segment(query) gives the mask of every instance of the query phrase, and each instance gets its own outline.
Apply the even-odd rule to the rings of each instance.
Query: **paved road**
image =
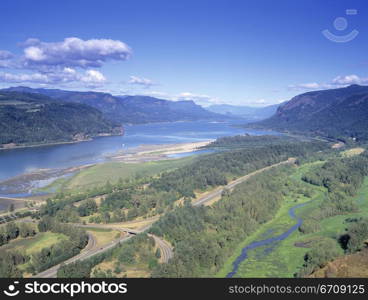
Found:
[[[84,248],[80,254],[69,259],[63,262],[63,264],[69,264],[75,262],[79,260],[84,260],[89,258],[95,255],[106,251],[119,244],[128,240],[138,233],[141,233],[147,230],[151,227],[151,224],[140,230],[133,230],[128,228],[120,227],[112,227],[107,224],[97,224],[89,225],[75,224],[76,226],[86,228],[101,228],[118,230],[128,235],[121,237],[102,247],[98,247],[95,239],[93,235],[88,233],[89,239],[87,246]],[[151,235],[154,239],[157,246],[160,249],[162,257],[161,261],[165,263],[171,258],[173,257],[173,250],[171,246],[167,242],[156,236]],[[36,278],[57,278],[57,271],[61,264],[58,264],[34,276]]]
[[[160,261],[162,263],[167,263],[173,256],[174,255],[173,250],[170,244],[166,241],[154,235],[150,234],[149,234],[155,241],[156,246],[160,249],[161,256]]]
[[[124,233],[126,233],[134,235],[145,232],[146,231],[153,225],[151,224],[150,224],[140,230],[135,230],[128,228],[117,226],[120,223],[114,223],[114,226],[110,226],[113,224],[97,224],[89,225],[75,224],[78,226],[84,228],[100,228],[118,230]],[[159,237],[152,234],[149,234],[154,240],[157,247],[160,249],[161,253],[161,257],[160,261],[163,263],[167,263],[173,256],[173,249],[171,245],[166,241]]]
[[[72,224],[78,227],[85,228],[97,228],[108,229],[117,230],[121,232],[135,235],[144,232],[141,230],[136,230],[128,228],[117,226],[116,227],[117,224],[114,225],[116,226],[111,226],[110,224],[90,224],[86,225],[82,224]]]
[[[289,158],[288,160],[263,168],[248,174],[233,181],[229,183],[229,184],[222,188],[217,189],[214,191],[200,198],[192,204],[194,205],[192,206],[198,206],[203,205],[221,195],[225,188],[230,190],[234,188],[237,185],[247,180],[253,176],[260,173],[275,167],[286,164],[290,164],[295,163],[295,158]]]
[[[130,239],[134,235],[127,235],[122,237],[102,247],[98,247],[95,239],[92,234],[88,234],[89,240],[87,245],[82,251],[79,255],[73,257],[63,262],[63,264],[69,264],[81,260],[81,261],[89,258],[97,254],[99,254],[108,250],[120,243],[124,242]],[[57,278],[57,271],[61,264],[58,264],[34,276],[34,278]]]

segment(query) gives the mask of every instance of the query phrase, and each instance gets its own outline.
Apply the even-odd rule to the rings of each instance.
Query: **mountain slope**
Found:
[[[115,124],[104,119],[101,112],[91,107],[82,104],[74,103],[61,103],[44,95],[13,92],[0,92],[0,145],[11,144],[10,146],[29,144],[44,144],[58,142],[64,142],[81,140],[95,136],[117,134],[121,133],[121,129]]]
[[[256,121],[268,118],[272,116],[276,111],[280,104],[271,105],[263,107],[236,106],[232,105],[222,104],[220,105],[212,105],[206,108],[209,111],[230,116],[237,116],[241,117],[250,121]]]
[[[155,122],[179,121],[214,120],[228,119],[228,117],[213,113],[206,110],[192,101],[171,101],[145,96],[113,96],[107,93],[91,92],[81,92],[52,89],[34,89],[26,87],[12,87],[4,90],[11,91],[18,91],[32,93],[37,93],[45,95],[61,101],[81,103],[89,105],[102,111],[105,117],[115,122],[124,123],[134,123],[132,124]]]
[[[345,88],[317,91],[305,93],[297,96],[279,107],[276,113],[270,118],[254,124],[256,127],[264,127],[287,131],[309,133],[342,140],[350,139],[359,140],[368,140],[368,86],[351,85]]]

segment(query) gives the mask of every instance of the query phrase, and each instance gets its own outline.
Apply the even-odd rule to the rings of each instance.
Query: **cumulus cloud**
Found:
[[[102,66],[104,62],[115,60],[120,61],[127,60],[130,56],[132,52],[128,45],[119,40],[103,39],[95,39],[85,40],[75,37],[64,38],[63,42],[43,42],[37,39],[29,39],[21,45],[24,47],[23,64],[24,68],[38,68],[43,71],[47,68],[53,68],[76,67],[85,68],[92,67],[97,68]]]
[[[50,83],[50,80],[47,75],[38,73],[28,74],[23,73],[21,74],[15,74],[11,73],[1,72],[0,75],[0,82],[9,83],[21,83],[25,82],[32,83]]]
[[[88,86],[97,86],[101,85],[106,82],[106,79],[104,75],[100,72],[96,70],[90,70],[86,71],[85,75],[80,77],[80,81],[84,83]]]
[[[293,90],[315,90],[329,88],[329,85],[316,83],[317,82],[314,82],[310,83],[303,83],[294,85],[290,85],[289,84],[288,89]]]
[[[11,67],[12,64],[12,60],[14,56],[11,52],[4,50],[0,50],[0,68],[7,68]]]
[[[337,77],[333,79],[332,83],[334,84],[341,85],[360,84],[363,84],[368,83],[368,78],[362,78],[357,75],[353,74],[349,75],[343,76],[337,76]]]
[[[159,91],[149,91],[140,93],[138,94],[142,95],[151,96],[168,100],[177,101],[193,101],[200,105],[207,106],[214,104],[220,104],[224,103],[223,101],[218,98],[217,98],[202,94],[197,94],[190,92],[184,92],[177,94],[170,94],[165,92]]]
[[[201,94],[197,94],[189,92],[183,92],[181,93],[175,97],[174,96],[175,100],[192,100],[199,104],[206,106],[214,104],[218,104],[223,103],[219,98],[208,96],[210,95]]]
[[[33,73],[16,73],[0,72],[0,82],[5,83],[30,83],[43,84],[47,85],[54,84],[79,83],[86,87],[98,87],[103,85],[107,80],[103,74],[98,71],[94,70],[88,70],[83,73],[78,73],[75,69],[69,68],[64,68],[61,72],[57,72],[53,73],[52,72],[46,73],[37,72]]]
[[[14,56],[11,52],[4,50],[0,50],[0,60],[7,60],[13,58]]]
[[[0,72],[0,83],[31,83],[43,85],[56,85],[81,86],[93,88],[102,88],[105,83],[109,83],[104,75],[95,69],[102,67],[104,63],[111,61],[120,61],[127,60],[131,54],[131,50],[128,45],[118,40],[104,39],[96,39],[84,40],[74,37],[69,37],[60,42],[44,42],[37,39],[29,39],[20,45],[23,49],[23,55],[17,56],[6,50],[0,50],[0,67],[8,70],[5,72]]]
[[[130,78],[128,82],[130,84],[139,85],[148,88],[156,84],[151,80],[146,78],[142,78],[135,76],[130,76]]]
[[[368,77],[361,77],[355,74],[351,74],[349,75],[344,75],[342,76],[340,75],[331,80],[330,82],[326,83],[319,83],[315,82],[311,83],[305,83],[293,85],[290,85],[288,88],[291,90],[311,91],[314,90],[329,89],[334,88],[345,87],[352,84],[368,84]]]

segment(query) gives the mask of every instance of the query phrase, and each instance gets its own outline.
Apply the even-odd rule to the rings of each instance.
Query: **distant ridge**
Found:
[[[350,86],[342,88],[309,92],[296,96],[289,101],[280,106],[272,117],[257,123],[252,126],[271,128],[278,130],[314,134],[346,141],[350,140],[355,141],[368,140],[368,86],[350,85]]]
[[[146,96],[114,96],[108,93],[94,92],[88,92],[70,91],[55,89],[36,89],[20,86],[3,89],[3,91],[10,91],[34,93],[45,95],[60,101],[78,103],[89,105],[101,111],[107,119],[122,124],[135,124],[155,122],[189,121],[206,120],[228,120],[230,117],[214,113],[207,110],[191,101],[172,101]]]
[[[271,105],[262,107],[239,106],[230,105],[226,104],[221,104],[219,105],[212,105],[206,108],[210,111],[217,113],[223,114],[229,116],[234,116],[241,117],[249,121],[256,121],[260,120],[265,119],[272,116],[276,111],[280,104]]]
[[[0,91],[0,148],[11,148],[22,145],[48,144],[53,143],[80,141],[97,136],[114,135],[123,134],[123,129],[118,124],[105,119],[100,111],[92,107],[78,103],[68,103],[60,102],[45,95],[29,93]]]

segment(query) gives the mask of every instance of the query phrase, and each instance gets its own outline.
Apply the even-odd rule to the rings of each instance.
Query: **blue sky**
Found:
[[[26,86],[105,91],[115,94],[144,94],[170,99],[193,99],[200,104],[227,103],[241,105],[263,105],[276,103],[286,100],[299,93],[311,90],[338,87],[354,83],[368,84],[368,5],[366,1],[320,0],[276,1],[266,0],[248,1],[244,0],[150,1],[91,1],[34,1],[0,0],[0,87],[22,85]],[[360,33],[349,42],[337,43],[326,38],[321,32],[326,29],[338,36],[344,36],[355,30]],[[333,21],[338,17],[343,17],[347,22],[347,29],[337,30]],[[346,9],[356,9],[356,14],[346,15]]]

